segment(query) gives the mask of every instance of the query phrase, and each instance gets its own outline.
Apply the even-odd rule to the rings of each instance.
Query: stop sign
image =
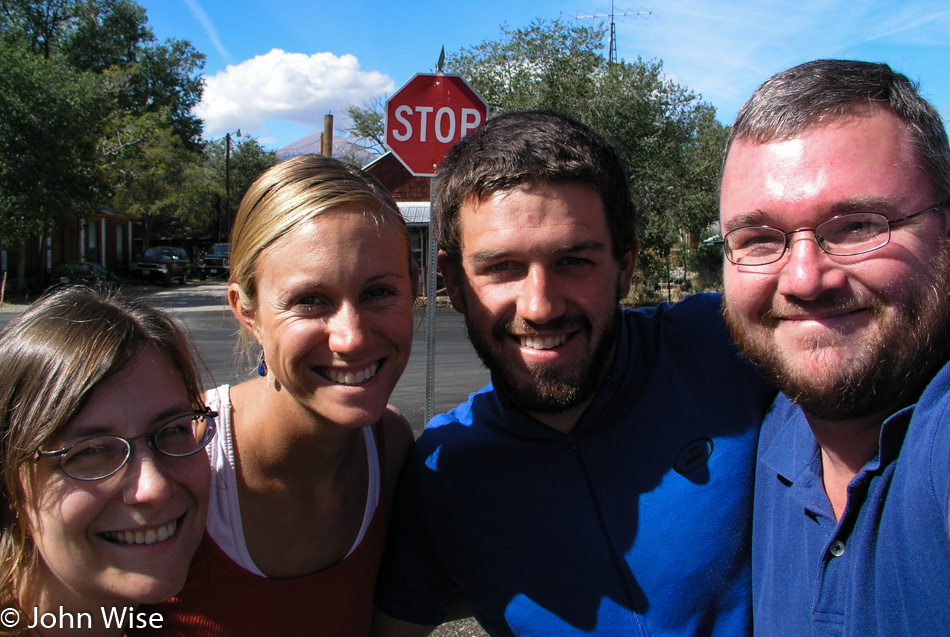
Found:
[[[386,112],[386,144],[403,165],[415,176],[434,176],[446,152],[463,137],[472,132],[487,119],[487,104],[460,76],[440,74],[416,74],[388,100]]]

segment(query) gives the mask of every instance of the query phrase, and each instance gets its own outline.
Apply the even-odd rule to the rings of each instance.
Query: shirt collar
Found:
[[[822,466],[819,446],[801,409],[790,402],[784,394],[780,394],[766,418],[763,435],[770,438],[759,451],[760,463],[774,471],[790,489],[789,497],[811,512],[829,514],[830,504],[825,493],[822,478]],[[878,450],[855,477],[852,484],[856,484],[896,459],[900,452],[914,409],[913,404],[896,412],[884,421],[880,432]]]
[[[789,497],[807,509],[816,512],[824,512],[829,506],[822,482],[820,453],[819,448],[801,409],[790,402],[784,394],[780,394],[765,418],[759,452],[759,462],[777,474],[781,482],[790,488]]]

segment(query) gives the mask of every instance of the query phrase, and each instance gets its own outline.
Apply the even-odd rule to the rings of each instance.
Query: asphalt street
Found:
[[[239,348],[237,323],[226,304],[226,284],[222,281],[190,281],[185,285],[162,286],[126,284],[122,289],[125,294],[145,297],[149,303],[170,313],[186,330],[194,341],[204,367],[204,383],[207,388],[222,383],[236,384],[256,374],[256,351],[251,352],[251,363]],[[468,394],[481,388],[488,382],[488,374],[469,343],[461,316],[450,308],[438,308],[436,312],[435,383],[433,398],[433,414],[447,411],[466,399]],[[424,427],[426,362],[426,317],[424,307],[416,310],[416,326],[412,352],[406,369],[395,389],[391,401],[409,420],[417,437]],[[475,620],[469,619],[449,623],[435,630],[432,637],[481,637],[485,634]],[[0,305],[0,329],[24,309],[24,305]]]
[[[139,286],[129,289],[130,293],[144,295],[150,304],[168,311],[188,330],[196,344],[202,360],[207,368],[206,385],[226,383],[235,384],[252,377],[256,372],[257,348],[250,351],[250,359],[240,348],[237,323],[226,304],[226,284],[222,282],[189,283],[184,286],[159,287]],[[439,308],[436,313],[435,384],[433,395],[433,414],[451,409],[488,382],[488,374],[469,343],[461,315],[450,308]],[[407,416],[417,436],[424,426],[425,404],[426,317],[424,308],[417,308],[413,348],[407,367],[393,393],[391,403]]]
[[[163,286],[127,284],[121,288],[125,294],[145,297],[150,304],[166,310],[184,327],[194,341],[203,365],[204,385],[210,387],[224,383],[235,384],[254,376],[258,350],[250,351],[250,358],[240,349],[237,323],[226,304],[226,283],[222,281],[190,281],[185,285]],[[468,341],[461,315],[448,307],[436,309],[435,377],[432,414],[447,411],[466,399],[469,394],[487,384],[489,376]],[[426,334],[425,308],[417,308],[413,348],[407,367],[393,393],[391,401],[409,420],[416,434],[420,434],[425,424]],[[25,307],[21,305],[5,305],[0,308],[0,329]]]

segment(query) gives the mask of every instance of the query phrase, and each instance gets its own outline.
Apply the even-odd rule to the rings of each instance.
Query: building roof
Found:
[[[100,205],[100,216],[114,219],[120,221],[131,221],[135,220],[131,216],[104,205]]]
[[[391,152],[387,152],[372,162],[364,166],[363,170],[377,178],[380,182],[391,194],[396,202],[417,202],[422,201],[427,202],[430,198],[431,177],[414,177]]]
[[[430,220],[430,206],[429,202],[397,202],[400,212],[406,221],[407,225],[428,225]]]

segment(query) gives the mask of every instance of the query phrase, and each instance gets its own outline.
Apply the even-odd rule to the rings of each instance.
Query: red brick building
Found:
[[[94,262],[118,274],[127,274],[132,254],[133,221],[130,217],[103,205],[99,214],[93,217],[75,219],[52,231],[44,254],[43,238],[37,235],[23,244],[24,258],[24,276],[28,284],[38,283],[46,279],[56,266],[69,261],[83,261]],[[4,246],[0,253],[0,270],[8,271],[11,277],[15,276],[16,267],[14,254],[19,251],[19,247]]]
[[[414,177],[391,152],[387,152],[362,169],[377,178],[392,195],[408,225],[412,244],[414,258],[419,266],[421,275],[425,272],[430,214],[430,195],[431,177]]]

